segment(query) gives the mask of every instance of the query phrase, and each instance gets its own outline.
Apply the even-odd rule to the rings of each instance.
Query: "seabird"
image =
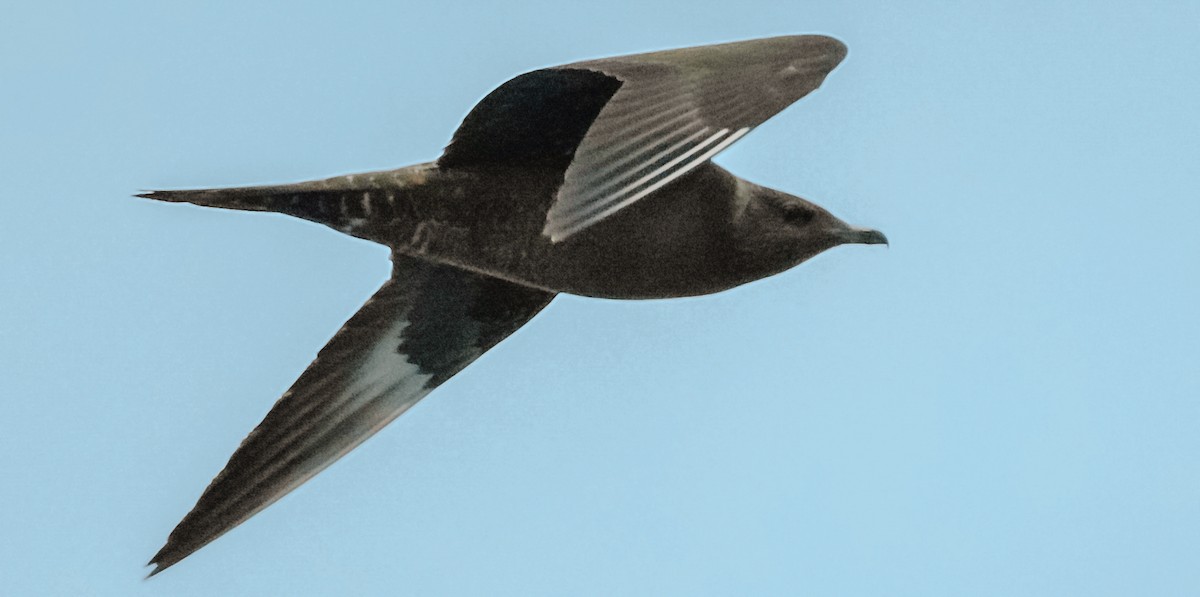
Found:
[[[820,35],[796,35],[590,60],[533,71],[513,78],[490,93],[470,111],[437,161],[396,169],[292,184],[204,190],[152,191],[139,197],[229,209],[277,212],[309,220],[391,248],[392,277],[342,327],[236,451],[150,562],[155,575],[229,531],[333,463],[535,316],[559,293],[622,299],[677,297],[715,293],[786,270],[836,245],[887,243],[880,231],[850,226],[810,201],[745,181],[709,160],[784,108],[816,89],[847,54],[842,42]]]

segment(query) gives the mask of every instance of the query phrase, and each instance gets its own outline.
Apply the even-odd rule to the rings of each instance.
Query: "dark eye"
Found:
[[[793,204],[783,205],[783,217],[786,222],[793,225],[800,226],[804,225],[811,221],[814,215],[813,211],[801,205]]]

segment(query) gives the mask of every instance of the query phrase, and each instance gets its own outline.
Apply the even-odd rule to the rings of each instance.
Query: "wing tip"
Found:
[[[733,42],[728,45],[738,45],[757,46],[765,50],[778,52],[802,58],[807,63],[826,73],[830,72],[838,66],[848,54],[847,44],[836,38],[826,34],[797,34],[753,39],[740,42]]]
[[[168,557],[168,551],[170,544],[168,543],[147,562],[145,566],[154,566],[143,579],[147,580],[166,570],[182,559],[182,557]]]
[[[831,51],[840,54],[844,56],[848,50],[846,44],[840,40],[832,36],[824,34],[812,34],[807,37],[809,37],[827,45]]]
[[[182,561],[209,544],[229,529],[225,529],[219,533],[198,535],[180,530],[186,528],[192,513],[188,514],[176,527],[163,545],[145,565],[155,567],[146,575],[145,579],[151,578]]]
[[[821,69],[827,73],[836,68],[845,58],[848,54],[848,46],[840,40],[831,36],[822,34],[803,34],[805,35],[786,36],[782,39],[797,42],[798,50],[810,59],[819,64]]]
[[[830,36],[820,35],[819,37],[826,44],[829,60],[831,70],[840,64],[848,54],[848,46],[840,40]]]

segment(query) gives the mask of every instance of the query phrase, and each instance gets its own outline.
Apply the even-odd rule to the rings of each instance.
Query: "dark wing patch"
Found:
[[[439,385],[528,321],[552,299],[554,294],[515,285],[501,280],[397,255],[393,276],[336,334],[314,361],[235,451],[227,464],[203,493],[194,507],[172,531],[165,546],[151,559],[155,575],[222,535],[306,481],[364,441]]]
[[[494,278],[472,274],[454,268],[438,266],[432,269],[426,278],[427,300],[413,303],[409,317],[410,323],[402,335],[401,352],[408,355],[410,361],[432,376],[430,384],[439,385],[480,354],[506,338],[515,329],[512,322],[526,320],[546,305],[551,294]]]
[[[487,95],[467,115],[438,161],[439,166],[447,168],[487,165],[515,165],[566,169],[579,143],[604,105],[622,84],[617,79],[595,71],[562,68],[538,70],[521,75],[505,83]]]

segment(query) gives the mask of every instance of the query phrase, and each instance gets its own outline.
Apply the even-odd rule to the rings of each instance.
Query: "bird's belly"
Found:
[[[729,274],[728,260],[718,252],[697,246],[665,244],[627,236],[611,236],[619,241],[586,242],[588,238],[570,239],[561,243],[551,243],[539,234],[528,251],[493,261],[490,273],[527,285],[553,291],[602,298],[625,299],[649,299],[703,295],[727,289],[745,282]]]
[[[580,235],[559,243],[552,243],[536,229],[517,234],[509,233],[479,235],[468,229],[447,229],[439,226],[428,242],[418,242],[395,248],[398,252],[553,292],[562,292],[590,297],[620,299],[645,299],[694,296],[718,292],[748,281],[730,274],[729,259],[715,247],[684,243],[666,243],[659,239],[640,238],[636,235]]]

